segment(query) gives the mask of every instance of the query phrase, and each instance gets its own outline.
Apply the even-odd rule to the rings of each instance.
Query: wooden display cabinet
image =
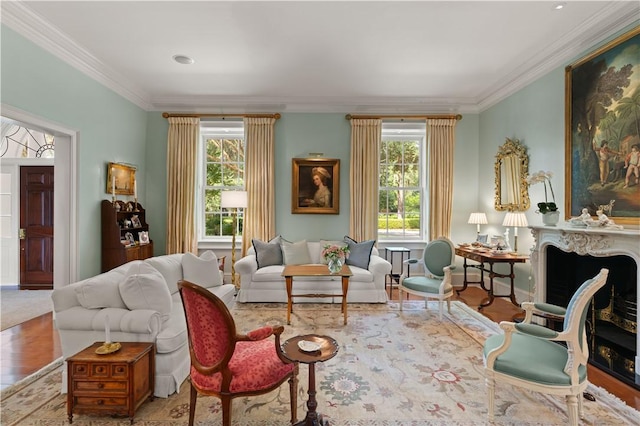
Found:
[[[146,211],[140,204],[133,201],[129,202],[118,200],[113,203],[107,200],[103,200],[101,205],[102,229],[102,273],[133,260],[142,260],[153,256],[153,240],[141,245],[139,232],[149,232],[149,227],[146,221]],[[128,241],[127,246],[122,242]]]

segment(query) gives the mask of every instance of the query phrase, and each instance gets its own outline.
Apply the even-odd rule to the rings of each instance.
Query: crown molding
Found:
[[[517,92],[544,75],[559,67],[566,65],[589,49],[595,49],[595,45],[599,44],[616,33],[633,24],[638,22],[638,13],[640,8],[636,2],[625,2],[610,3],[600,13],[585,21],[564,37],[549,45],[513,71],[506,79],[495,85],[480,96],[477,105],[480,112],[484,111]]]
[[[124,77],[94,56],[82,46],[78,44],[30,9],[24,2],[14,1],[1,1],[0,21],[7,26],[42,48],[111,90],[145,110],[149,110],[151,106],[148,100],[150,96],[127,81]]]

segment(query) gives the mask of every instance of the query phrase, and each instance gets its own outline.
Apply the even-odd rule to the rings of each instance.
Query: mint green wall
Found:
[[[146,179],[147,185],[145,193],[147,202],[147,221],[150,227],[150,237],[153,241],[155,255],[166,254],[167,186],[167,143],[168,121],[162,117],[162,112],[148,112],[147,117],[147,134],[146,173]]]
[[[78,186],[77,201],[78,269],[78,276],[82,278],[94,275],[100,271],[100,201],[110,197],[106,192],[107,162],[130,163],[138,168],[139,188],[145,188],[144,172],[145,168],[146,112],[64,62],[2,25],[0,32],[1,42],[1,93],[0,101],[50,122],[58,123],[64,127],[78,131]],[[145,197],[143,189],[139,193],[140,201],[144,206]],[[57,163],[55,167],[65,167]]]

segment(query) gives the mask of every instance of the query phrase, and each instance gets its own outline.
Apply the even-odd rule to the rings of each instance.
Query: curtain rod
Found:
[[[459,114],[455,115],[356,115],[348,114],[344,117],[348,120],[355,119],[402,119],[400,120],[409,119],[413,120],[416,119],[452,119],[461,120],[463,116]]]
[[[173,113],[164,112],[162,115],[164,118],[175,117],[188,117],[205,118],[209,118],[218,117],[223,119],[226,118],[275,118],[276,120],[281,118],[281,113],[269,114],[207,114],[209,113],[197,114]]]

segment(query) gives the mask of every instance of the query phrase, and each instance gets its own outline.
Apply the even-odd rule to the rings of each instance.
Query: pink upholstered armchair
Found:
[[[179,281],[179,286],[186,317],[191,361],[190,381],[191,385],[189,417],[189,426],[193,425],[197,398],[198,394],[218,396],[222,401],[223,426],[231,425],[231,400],[236,397],[263,394],[278,388],[285,380],[289,380],[291,407],[291,424],[295,423],[297,407],[297,383],[298,365],[287,360],[281,355],[280,336],[285,327],[263,327],[250,332],[245,335],[237,334],[233,317],[223,302],[206,289],[187,281]],[[275,335],[275,343],[267,337]]]

